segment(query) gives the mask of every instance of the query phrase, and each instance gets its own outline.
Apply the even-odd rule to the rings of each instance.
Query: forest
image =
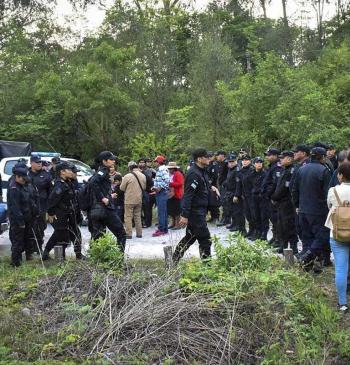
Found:
[[[214,0],[201,10],[188,6],[185,0],[118,0],[108,9],[102,27],[72,43],[73,33],[69,26],[58,25],[52,10],[56,1],[32,0],[4,0],[0,5],[0,139],[30,141],[36,150],[55,151],[90,162],[100,150],[111,149],[122,160],[160,153],[182,162],[187,161],[190,148],[203,146],[211,150],[219,149],[236,150],[245,147],[254,155],[262,153],[270,146],[288,149],[297,143],[321,141],[335,144],[339,148],[347,146],[350,138],[350,6],[347,0],[309,0],[314,10],[315,27],[291,17],[287,10],[288,0],[281,0],[284,15],[279,19],[268,18],[266,9],[270,0]],[[94,2],[103,4],[104,0],[70,0],[77,13]],[[324,6],[331,3],[335,10],[331,19],[324,18]]]

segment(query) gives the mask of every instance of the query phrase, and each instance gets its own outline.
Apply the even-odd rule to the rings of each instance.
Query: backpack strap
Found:
[[[339,196],[336,190],[336,187],[334,187],[334,193],[339,206],[342,206],[343,204],[341,201]]]
[[[133,174],[136,179],[142,192],[145,190],[143,189],[137,176],[134,172],[131,172],[132,176]]]

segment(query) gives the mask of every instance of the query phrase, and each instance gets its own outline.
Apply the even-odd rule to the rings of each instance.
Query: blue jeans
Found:
[[[158,229],[163,232],[168,232],[168,215],[167,211],[168,191],[163,189],[161,191],[156,194],[156,201],[158,216]]]
[[[337,289],[339,305],[347,305],[347,282],[349,265],[349,261],[350,245],[342,243],[337,241],[330,237],[330,243],[332,251],[334,256],[335,262],[335,284]]]

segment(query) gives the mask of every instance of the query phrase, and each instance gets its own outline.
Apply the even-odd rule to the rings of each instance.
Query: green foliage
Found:
[[[277,341],[273,341],[261,349],[264,356],[263,364],[312,364],[321,361],[327,348],[332,348],[332,354],[350,359],[346,345],[349,344],[349,330],[341,328],[340,316],[329,305],[323,291],[316,286],[311,276],[294,269],[286,269],[282,261],[270,252],[264,242],[249,243],[239,235],[235,244],[232,238],[228,245],[223,246],[217,239],[214,240],[216,256],[210,262],[204,263],[194,260],[184,265],[184,271],[179,281],[180,287],[186,291],[210,294],[208,306],[216,307],[220,303],[237,306],[241,303],[245,306],[253,305],[255,311],[266,317],[266,326],[278,326],[273,330],[281,333]]]
[[[89,251],[89,256],[94,263],[105,269],[107,269],[117,273],[123,271],[124,259],[124,255],[120,250],[115,237],[110,233],[106,233],[101,237],[96,240],[92,240]]]

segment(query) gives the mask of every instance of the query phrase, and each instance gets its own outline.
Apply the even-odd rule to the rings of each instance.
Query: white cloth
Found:
[[[348,201],[350,202],[350,183],[341,183],[341,185],[336,186],[329,189],[328,194],[327,200],[328,208],[330,209],[325,224],[325,226],[331,230],[330,235],[331,238],[333,238],[333,226],[331,218],[332,213],[334,212],[335,208],[339,206],[338,202],[334,193],[335,188],[337,192],[341,202]]]

